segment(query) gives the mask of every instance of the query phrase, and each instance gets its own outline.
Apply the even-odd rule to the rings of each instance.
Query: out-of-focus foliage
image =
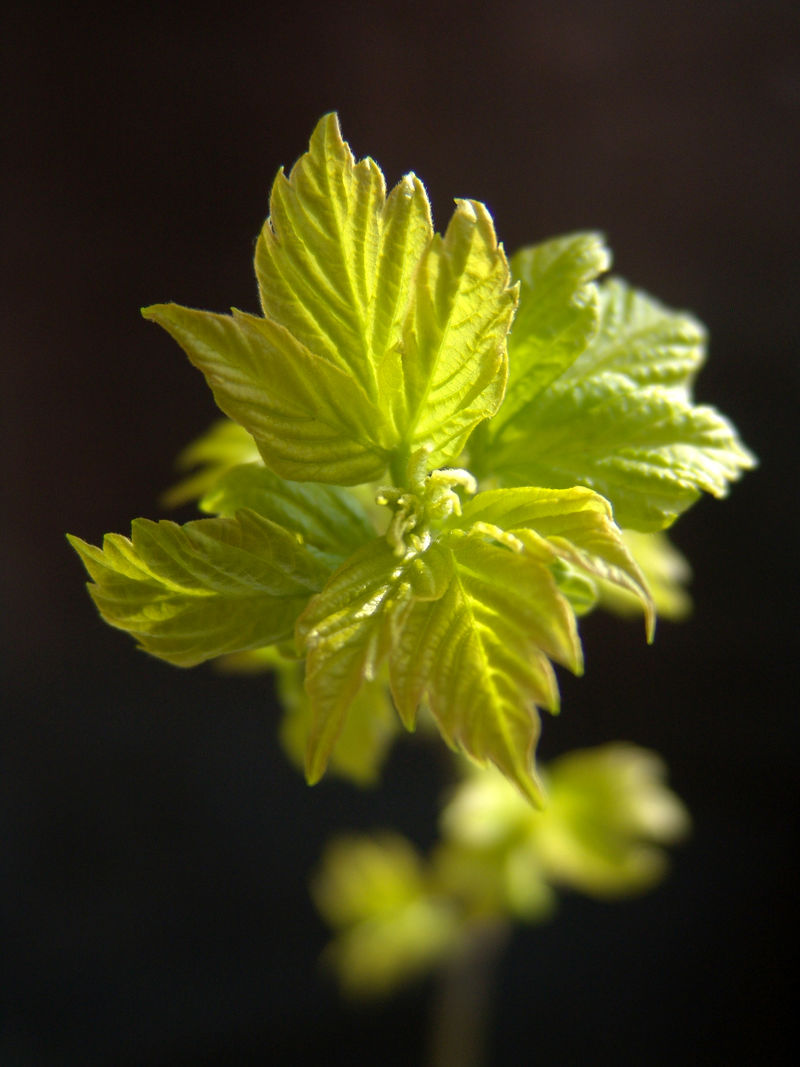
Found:
[[[227,470],[240,464],[250,463],[260,457],[254,440],[243,427],[229,419],[219,419],[200,437],[189,444],[177,457],[176,467],[184,476],[178,482],[163,493],[161,499],[165,507],[173,508],[201,498]]]
[[[637,563],[646,581],[655,609],[659,616],[676,621],[686,618],[692,610],[692,601],[686,587],[691,578],[691,568],[689,562],[663,532],[648,534],[633,530],[623,530],[623,538],[632,556]],[[621,616],[634,616],[642,613],[641,602],[633,595],[617,585],[601,581],[598,585],[599,605]]]
[[[603,899],[623,898],[653,888],[665,874],[668,862],[665,847],[679,841],[689,832],[689,816],[682,802],[665,784],[665,767],[657,755],[627,743],[568,753],[542,769],[547,791],[547,807],[537,811],[496,770],[472,767],[446,803],[440,821],[442,837],[427,860],[397,836],[336,838],[326,852],[313,886],[314,899],[334,934],[325,956],[346,992],[364,997],[384,994],[426,969],[447,959],[482,923],[502,921],[542,922],[556,907],[556,887],[565,887]]]
[[[473,774],[463,783],[443,813],[442,824],[447,838],[471,848],[495,847],[500,843],[514,855],[535,858],[545,880],[600,897],[625,895],[649,888],[663,876],[667,857],[661,846],[680,840],[689,829],[689,817],[684,806],[665,784],[666,767],[656,754],[629,744],[615,744],[570,753],[548,764],[544,775],[548,803],[541,812],[533,809],[495,773],[488,771]]]
[[[427,970],[455,947],[461,934],[458,916],[446,898],[439,898],[424,860],[404,838],[385,833],[375,837],[338,837],[328,844],[319,876],[312,885],[312,895],[321,914],[339,932],[325,953],[326,962],[333,967],[346,993],[360,997],[385,995],[404,982]]]

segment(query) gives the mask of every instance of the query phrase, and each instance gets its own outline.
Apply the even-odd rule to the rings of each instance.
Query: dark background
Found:
[[[328,781],[310,791],[278,751],[270,682],[175,670],[136,652],[130,639],[101,625],[84,590],[82,568],[63,540],[66,529],[94,542],[139,514],[156,517],[175,453],[214,418],[210,393],[170,339],[139,319],[138,306],[166,299],[217,310],[257,308],[251,258],[275,169],[302,153],[317,117],[335,107],[355,154],[376,157],[391,183],[412,168],[425,180],[441,227],[456,195],[485,200],[507,249],[587,226],[607,232],[620,273],[675,306],[690,306],[711,328],[711,359],[698,393],[730,415],[762,462],[724,502],[704,501],[677,525],[674,538],[694,562],[696,615],[682,626],[664,624],[648,650],[639,627],[593,616],[585,627],[587,677],[564,680],[564,714],[545,724],[543,755],[623,737],[660,750],[695,819],[693,839],[677,851],[672,877],[650,897],[614,906],[569,897],[551,926],[518,932],[499,966],[491,1063],[785,1063],[791,1049],[785,982],[794,953],[791,927],[797,771],[794,620],[788,609],[795,568],[798,239],[797,193],[800,21],[792,2],[542,3],[502,0],[486,7],[452,3],[127,7],[17,3],[4,16],[3,362],[4,802],[4,1015],[0,1054],[3,1065],[331,1063],[416,1064],[423,1054],[430,987],[425,984],[375,1008],[347,1008],[315,965],[326,935],[305,890],[325,839],[337,829],[395,826],[424,846],[433,838],[441,769],[437,753],[401,743],[378,792],[365,793]]]

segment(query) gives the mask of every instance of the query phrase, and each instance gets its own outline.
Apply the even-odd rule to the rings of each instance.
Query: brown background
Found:
[[[425,180],[441,226],[456,195],[487,201],[507,249],[587,226],[607,232],[619,272],[674,305],[691,307],[710,326],[713,348],[698,394],[731,415],[763,463],[724,503],[702,502],[674,534],[695,565],[696,616],[682,627],[662,624],[654,649],[645,648],[639,629],[593,617],[586,626],[587,676],[564,680],[564,713],[545,725],[544,754],[621,737],[661,750],[696,820],[693,840],[678,852],[672,878],[656,894],[623,907],[567,898],[554,924],[520,932],[501,963],[492,1063],[781,1063],[790,1049],[784,988],[790,959],[797,754],[794,620],[789,609],[796,537],[798,215],[797,199],[800,21],[790,2],[541,3],[501,0],[493,5],[405,4],[138,6],[15,4],[3,19],[3,471],[4,674],[6,1003],[0,1057],[8,1065],[286,1063],[415,1063],[425,1040],[427,985],[372,1009],[347,1009],[313,967],[325,933],[306,898],[305,883],[326,837],[336,829],[394,825],[425,845],[434,835],[439,758],[409,742],[398,747],[380,791],[365,795],[330,781],[309,791],[277,750],[270,683],[173,669],[135,653],[130,640],[101,626],[84,592],[82,570],[62,539],[66,529],[94,541],[140,514],[158,517],[157,492],[170,481],[173,455],[214,416],[206,386],[169,339],[139,319],[138,306],[167,299],[218,310],[257,305],[250,258],[275,169],[299,156],[320,113],[336,107],[355,153],[375,156],[392,182],[412,168]]]

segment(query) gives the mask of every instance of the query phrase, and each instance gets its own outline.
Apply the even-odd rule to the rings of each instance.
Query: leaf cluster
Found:
[[[638,601],[652,635],[653,600],[620,526],[647,533],[663,530],[705,491],[717,496],[753,461],[722,414],[692,401],[692,384],[704,357],[705,331],[691,316],[675,313],[617,279],[598,280],[611,258],[599,235],[576,234],[522,250],[508,261],[483,204],[460,200],[443,234],[434,233],[426,190],[412,173],[389,191],[374,160],[355,160],[332,114],[319,121],[306,152],[288,174],[278,172],[254,259],[262,314],[219,314],[160,303],[142,311],[170,334],[204,375],[227,421],[185,454],[183,466],[203,465],[169,494],[173,504],[198,495],[206,517],[184,525],[136,519],[130,539],[109,533],[101,549],[71,538],[94,583],[89,588],[105,621],[132,634],[143,649],[181,667],[232,655],[274,667],[294,715],[286,734],[294,751],[302,734],[307,780],[316,782],[354,728],[339,768],[367,781],[394,730],[385,724],[390,701],[404,727],[414,729],[420,706],[429,709],[445,742],[481,763],[492,762],[535,804],[542,798],[531,760],[539,731],[538,709],[559,710],[554,665],[583,670],[576,618],[602,600]]]
[[[312,885],[312,894],[333,935],[324,955],[346,994],[360,998],[380,996],[455,955],[478,930],[514,922],[537,923],[549,919],[556,907],[558,889],[575,890],[604,901],[626,898],[654,887],[667,871],[666,847],[681,840],[689,830],[689,817],[679,798],[665,785],[665,766],[654,753],[623,743],[567,753],[542,769],[549,795],[546,810],[536,810],[493,769],[470,771],[448,798],[440,816],[440,838],[428,855],[422,856],[409,841],[395,834],[339,836],[328,844]]]

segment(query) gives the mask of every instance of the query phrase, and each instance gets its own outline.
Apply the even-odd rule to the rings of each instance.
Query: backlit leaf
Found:
[[[131,539],[108,533],[100,549],[74,537],[69,538],[94,581],[88,588],[105,622],[132,634],[144,650],[175,665],[190,666],[221,655],[271,644],[291,636],[296,619],[312,595],[323,587],[328,571],[317,554],[301,545],[295,537],[268,520],[245,510],[233,518],[203,519],[180,526],[168,521],[134,520]]]
[[[388,352],[399,345],[414,273],[433,235],[428,198],[417,177],[407,174],[387,198],[384,178],[378,165],[369,158],[356,162],[347,143],[343,141],[336,115],[323,116],[311,137],[309,149],[297,162],[287,178],[281,170],[274,183],[270,200],[270,216],[258,240],[255,264],[264,315],[287,329],[304,347],[353,376],[374,403],[379,399],[379,367]]]
[[[378,837],[338,837],[328,845],[311,890],[318,909],[336,931],[322,958],[335,971],[345,995],[368,999],[387,994],[445,960],[463,940],[463,920],[452,902],[430,891],[427,867],[410,843],[396,835],[384,834]]]
[[[662,878],[669,860],[662,845],[674,843],[687,835],[691,823],[684,805],[665,783],[666,767],[656,754],[629,744],[618,743],[567,753],[547,766],[548,809],[530,823],[529,847],[535,849],[549,879],[604,899],[630,895],[650,888]]]
[[[498,421],[504,422],[567,369],[585,349],[596,332],[600,318],[600,301],[595,279],[610,266],[611,256],[599,234],[577,233],[517,251],[511,259],[512,277],[520,282],[519,306],[508,341],[509,359],[509,383]]]
[[[651,532],[667,526],[705,491],[719,498],[727,494],[728,484],[755,462],[740,442],[733,426],[711,406],[695,406],[674,391],[661,386],[639,386],[621,374],[602,372],[583,381],[561,380],[544,391],[527,409],[524,427],[516,419],[491,447],[495,473],[505,485],[535,485],[561,488],[584,484],[610,500],[618,525]]]
[[[466,502],[460,519],[450,520],[465,529],[477,523],[493,525],[518,537],[528,551],[540,554],[549,551],[552,557],[594,579],[601,579],[616,586],[637,598],[646,615],[648,634],[652,635],[654,623],[653,605],[644,577],[627,547],[622,532],[614,523],[608,501],[596,493],[582,487],[560,490],[520,487],[486,491]],[[576,590],[582,600],[587,595]]]
[[[297,623],[298,645],[306,654],[306,688],[312,703],[312,722],[309,732],[306,765],[307,778],[312,783],[319,780],[341,731],[349,708],[364,681],[375,677],[394,640],[396,629],[411,606],[419,599],[434,599],[442,595],[448,578],[448,560],[435,543],[427,552],[400,560],[384,538],[377,538],[356,552],[333,575],[322,592],[311,600]]]
[[[218,419],[207,431],[184,448],[178,456],[175,464],[178,471],[185,473],[185,477],[161,495],[161,502],[165,507],[172,508],[198,499],[212,487],[222,473],[237,465],[252,462],[259,459],[258,449],[252,437],[243,427],[229,419]]]
[[[248,508],[302,537],[303,541],[324,552],[344,558],[375,536],[375,528],[357,498],[346,489],[318,483],[286,481],[260,463],[237,466],[222,475],[200,501],[201,509],[212,514],[231,515],[243,508]]]
[[[491,219],[483,204],[460,200],[443,239],[436,235],[421,262],[415,281],[412,304],[401,351],[403,391],[394,416],[402,432],[404,445],[408,454],[425,444],[431,444],[430,469],[446,465],[459,455],[468,436],[477,423],[495,413],[503,397],[507,370],[506,339],[516,303],[516,290],[511,288],[507,261],[496,239]]]
[[[419,446],[429,446],[431,470],[455,459],[475,425],[495,413],[503,396],[507,368],[506,338],[516,302],[505,254],[497,242],[489,212],[478,202],[460,201],[443,238],[433,233],[427,196],[417,177],[408,174],[387,196],[381,171],[370,158],[356,162],[341,136],[336,115],[326,115],[316,127],[308,149],[286,177],[281,170],[272,188],[269,217],[257,244],[256,268],[264,318],[233,311],[232,317],[158,304],[142,312],[170,332],[205,376],[220,408],[254,437],[266,465],[286,479],[352,485],[380,479],[388,467],[396,477]]]
[[[599,320],[597,332],[580,356],[565,371],[564,378],[579,381],[604,371],[623,374],[641,385],[659,385],[688,391],[705,359],[706,329],[697,319],[685,312],[672,311],[649,295],[631,287],[619,278],[607,278],[597,288],[599,295]]]
[[[541,790],[532,767],[533,751],[540,731],[536,706],[558,710],[558,690],[550,658],[580,672],[581,658],[572,610],[561,595],[547,564],[529,554],[456,531],[445,539],[452,558],[452,575],[444,595],[435,600],[414,602],[403,621],[390,662],[392,693],[402,718],[412,720],[419,702],[426,701],[446,741],[481,762],[492,761],[534,804],[542,804]]]
[[[361,685],[349,706],[342,730],[331,753],[327,772],[343,777],[360,786],[376,785],[390,746],[401,728],[383,677]],[[284,711],[280,729],[280,738],[284,749],[294,764],[302,770],[305,763],[309,734],[313,719],[311,701],[304,687],[302,662],[284,661],[285,665],[278,671],[277,689]]]
[[[390,449],[381,442],[385,421],[376,403],[369,399],[357,380],[334,364],[307,349],[285,329],[271,321],[235,311],[232,317],[193,310],[170,304],[143,309],[144,317],[161,325],[183,347],[192,363],[204,373],[219,407],[253,436],[267,465],[285,478],[352,484],[379,478],[387,466]]]
[[[503,409],[483,434],[478,464],[504,485],[534,485],[560,488],[585,484],[610,500],[618,525],[651,532],[668,526],[704,492],[720,497],[726,495],[729,484],[756,461],[740,442],[733,426],[712,407],[694,404],[690,393],[693,379],[704,358],[705,329],[691,316],[674,312],[615,278],[598,284],[600,316],[597,331],[581,354],[544,388],[504,417]],[[524,347],[527,325],[523,323],[516,342]]]
[[[684,619],[692,610],[692,600],[685,587],[691,578],[691,568],[687,560],[664,533],[658,532],[649,534],[631,530],[625,530],[623,536],[627,547],[645,577],[657,612],[660,617],[676,620]],[[639,615],[643,606],[636,597],[622,587],[601,581],[598,586],[600,606],[622,616]]]

